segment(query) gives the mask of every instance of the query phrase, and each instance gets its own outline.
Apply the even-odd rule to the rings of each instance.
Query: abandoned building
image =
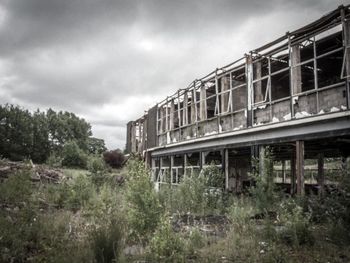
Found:
[[[186,88],[181,89],[151,108],[140,118],[127,124],[127,152],[142,154],[152,171],[153,180],[160,185],[166,182],[176,185],[185,177],[199,171],[210,164],[215,164],[223,170],[226,191],[239,192],[252,181],[249,176],[254,158],[260,159],[267,146],[272,150],[276,167],[274,182],[287,185],[292,194],[304,194],[311,186],[322,192],[331,179],[327,178],[331,168],[325,168],[325,160],[332,158],[340,161],[342,165],[346,166],[346,159],[350,154],[350,95],[349,88],[350,66],[350,6],[340,6],[335,10],[315,21],[297,30],[290,32],[271,42],[246,54],[241,58],[226,66],[217,69],[200,79],[196,79]]]

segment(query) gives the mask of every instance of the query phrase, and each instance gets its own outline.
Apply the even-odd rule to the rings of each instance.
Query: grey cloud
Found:
[[[125,138],[125,125],[128,120],[138,118],[144,111],[160,100],[205,74],[240,57],[246,52],[275,38],[287,31],[306,24],[337,7],[342,1],[313,0],[305,1],[274,0],[270,1],[192,0],[167,1],[153,0],[83,0],[2,0],[0,7],[5,10],[5,20],[0,26],[0,103],[18,103],[31,109],[52,107],[58,110],[70,110],[82,116],[93,124],[94,135],[104,138],[110,148],[123,147]]]

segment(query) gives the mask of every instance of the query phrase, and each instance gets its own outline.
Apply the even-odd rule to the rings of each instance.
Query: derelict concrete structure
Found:
[[[221,168],[225,176],[225,188],[230,191],[239,192],[250,183],[249,173],[252,168],[252,157],[261,158],[266,146],[270,147],[281,168],[280,173],[276,175],[276,182],[289,185],[290,193],[304,194],[305,185],[314,183],[321,193],[326,182],[324,171],[324,157],[338,157],[344,160],[350,155],[350,92],[349,88],[350,68],[350,6],[340,6],[335,10],[306,26],[285,35],[261,47],[251,51],[235,62],[213,71],[203,78],[194,80],[187,88],[181,89],[148,110],[146,114],[137,120],[129,122],[127,126],[127,152],[141,153],[152,170],[153,180],[161,184],[167,182],[176,185],[184,178],[210,164],[215,164]],[[305,178],[304,163],[308,159],[317,160],[316,176]]]

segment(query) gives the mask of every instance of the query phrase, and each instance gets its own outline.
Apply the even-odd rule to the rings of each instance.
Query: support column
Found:
[[[291,195],[295,195],[296,191],[296,164],[295,153],[294,148],[292,153],[291,160],[291,165],[290,163],[291,170],[291,174],[290,185],[291,183],[290,193]]]
[[[175,109],[174,103],[174,99],[172,99],[170,105],[170,123],[169,127],[171,131],[172,130],[174,129],[174,107]]]
[[[318,156],[318,170],[317,183],[319,187],[319,189],[318,194],[323,195],[324,193],[324,155],[323,153],[319,153]]]
[[[285,183],[286,181],[286,173],[285,160],[282,160],[282,183]]]
[[[264,174],[266,170],[265,163],[265,146],[261,145],[260,147],[259,145],[259,176],[266,176],[266,174]]]
[[[204,85],[203,84],[200,88],[200,120],[204,120],[207,119],[207,110],[206,103],[207,105],[206,100],[206,90]]]
[[[186,90],[184,94],[183,109],[183,115],[182,117],[183,121],[183,125],[187,125],[188,123],[188,94]]]
[[[347,76],[346,81],[346,90],[347,106],[349,110],[350,108],[350,92],[349,88],[350,64],[350,21],[345,19],[345,13],[344,6],[341,10],[342,23],[343,29],[343,37],[344,41],[343,41],[345,48],[345,52],[344,56],[346,56],[345,59],[344,72],[344,76]]]
[[[260,102],[264,100],[264,95],[262,91],[262,81],[260,80],[256,82],[256,87],[254,91],[254,102]],[[255,63],[255,69],[256,69],[254,73],[255,73],[255,79],[260,79],[262,76],[262,66],[261,61]]]
[[[195,87],[192,91],[191,108],[191,123],[193,124],[197,121],[196,117],[197,115],[196,98],[196,94]]]
[[[170,174],[170,183],[172,187],[173,184],[173,179],[174,175],[173,171],[174,161],[174,157],[172,154],[170,157],[170,168],[169,166]]]
[[[246,62],[247,82],[247,127],[251,127],[252,126],[253,118],[252,107],[254,95],[253,82],[253,72],[252,55],[250,54],[251,55],[246,55]]]
[[[297,187],[297,194],[303,196],[304,194],[305,189],[304,182],[304,141],[296,141],[296,167]]]
[[[224,163],[224,167],[225,183],[225,188],[227,192],[228,189],[229,173],[229,153],[228,149],[224,149],[224,157],[223,155]]]
[[[187,155],[185,152],[184,157],[184,165],[183,163],[184,171],[184,178],[188,177],[187,176]]]
[[[225,91],[228,91],[230,88],[230,80],[227,76],[223,76],[221,79],[221,110],[220,114],[221,113],[227,112],[229,99],[229,94],[231,93]],[[224,93],[222,92],[226,92]]]
[[[200,170],[202,170],[205,163],[205,152],[200,152]]]
[[[294,105],[294,99],[293,95],[300,93],[302,91],[301,70],[301,66],[295,66],[300,63],[300,48],[298,44],[297,44],[293,46],[292,45],[290,54],[291,56],[290,60],[291,66],[291,81],[290,79],[291,87],[291,103],[290,101],[291,109],[291,117],[294,117],[295,112]]]

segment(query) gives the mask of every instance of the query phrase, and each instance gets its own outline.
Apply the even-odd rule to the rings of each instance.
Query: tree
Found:
[[[106,146],[105,148],[105,143],[103,139],[99,139],[94,137],[89,137],[87,140],[87,144],[88,152],[92,154],[101,154],[107,150]]]
[[[125,160],[125,156],[124,155],[120,149],[115,149],[117,150],[108,151],[104,153],[103,154],[103,155],[105,162],[113,168],[121,168]]]

